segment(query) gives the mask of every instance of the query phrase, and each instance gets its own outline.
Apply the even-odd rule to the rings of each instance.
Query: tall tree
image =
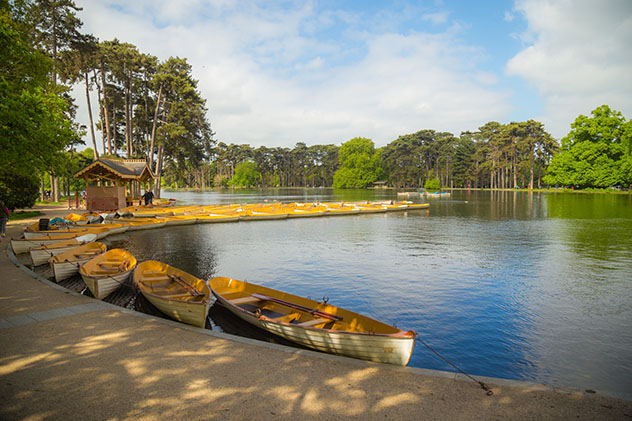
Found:
[[[34,174],[42,174],[47,171],[60,171],[64,164],[63,150],[67,145],[79,139],[67,114],[69,107],[68,102],[57,93],[50,77],[53,65],[52,60],[35,48],[31,39],[27,36],[29,25],[21,20],[15,20],[12,9],[7,5],[0,5],[0,76],[0,146],[0,178],[14,180],[7,185],[38,185],[27,180],[33,178]],[[15,181],[16,177],[26,182]]]
[[[36,44],[40,48],[52,58],[52,69],[51,74],[53,86],[57,87],[59,67],[59,52],[73,48],[81,38],[79,31],[82,23],[75,14],[81,9],[71,0],[35,0],[28,9],[28,19],[33,31],[33,38]],[[60,197],[59,186],[59,179],[56,175],[52,188],[54,201],[59,201]]]
[[[334,188],[362,188],[366,187],[378,179],[382,174],[382,169],[380,164],[381,158],[381,152],[375,150],[374,144],[370,139],[362,138],[355,138],[343,143],[339,150],[339,154],[340,168],[334,173]]]
[[[580,114],[571,125],[571,130],[567,136],[562,139],[562,145],[560,154],[554,156],[548,169],[549,173],[544,179],[545,183],[560,185],[586,187],[608,187],[631,182],[626,173],[630,136],[630,125],[619,111],[613,110],[607,105],[602,105],[591,112],[592,118]]]

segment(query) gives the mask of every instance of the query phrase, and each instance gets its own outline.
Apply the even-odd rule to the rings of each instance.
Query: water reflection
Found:
[[[631,285],[632,261],[632,215],[629,198],[598,195],[563,195],[507,191],[503,192],[455,191],[449,199],[430,199],[431,212],[410,212],[330,218],[186,226],[130,233],[120,243],[141,259],[159,259],[203,278],[221,275],[254,282],[311,298],[329,297],[332,303],[423,334],[425,340],[467,371],[475,374],[624,392],[632,389]],[[217,193],[167,193],[181,202],[200,203],[258,202],[265,199],[289,201],[395,199],[392,191],[332,191],[325,188]],[[411,359],[411,366],[448,370],[452,369],[420,346]],[[232,318],[217,316],[222,310],[213,310],[211,318],[220,328]]]

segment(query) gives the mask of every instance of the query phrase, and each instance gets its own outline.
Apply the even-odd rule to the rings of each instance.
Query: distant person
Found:
[[[145,203],[145,205],[153,204],[153,198],[154,196],[152,191],[150,190],[148,191],[146,191],[144,195],[141,197],[144,199]]]
[[[0,234],[3,238],[6,234],[6,226],[10,213],[8,209],[2,200],[0,200]]]

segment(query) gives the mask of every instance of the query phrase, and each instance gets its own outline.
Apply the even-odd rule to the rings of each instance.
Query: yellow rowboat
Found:
[[[49,262],[52,268],[56,282],[59,282],[69,277],[78,272],[80,266],[97,255],[101,254],[106,252],[107,248],[102,242],[92,242],[72,249],[54,256],[49,259]]]
[[[73,213],[71,213],[67,215],[63,218],[74,224],[80,225],[84,225],[89,223],[89,219],[85,216]]]
[[[324,207],[315,207],[312,209],[301,209],[297,208],[293,209],[287,214],[289,218],[296,218],[315,217],[319,217],[325,215],[326,211]]]
[[[121,234],[124,233],[129,230],[130,226],[128,224],[118,223],[108,223],[106,224],[100,224],[97,226],[101,227],[106,228],[109,230],[107,234],[108,236],[111,235]]]
[[[339,216],[346,215],[359,214],[360,210],[356,207],[352,206],[339,206],[331,207],[327,206],[326,209],[325,216]]]
[[[210,305],[210,289],[205,282],[181,270],[157,261],[144,261],[136,267],[133,277],[134,283],[146,299],[163,313],[173,319],[191,325],[204,328]]]
[[[137,263],[136,258],[128,252],[122,249],[112,249],[89,260],[80,267],[79,272],[83,279],[95,298],[99,299],[103,299],[115,290],[129,278]]]
[[[148,218],[142,219],[124,218],[111,219],[112,223],[117,223],[124,224],[129,226],[129,231],[133,231],[140,230],[158,228],[166,226],[166,222],[164,219]]]
[[[246,210],[239,213],[241,219],[240,220],[244,221],[267,220],[274,220],[285,219],[288,217],[287,213],[273,211],[271,212],[265,212],[254,210]]]
[[[73,239],[80,236],[85,235],[85,233],[82,232],[78,233],[66,233],[53,236],[47,236],[31,239],[11,239],[11,246],[14,254],[26,253],[32,248],[41,247],[55,243],[61,241]]]
[[[197,217],[192,215],[183,215],[181,216],[167,216],[165,217],[159,216],[155,219],[159,220],[163,220],[166,222],[166,226],[179,225],[186,225],[195,224],[197,220]]]
[[[356,208],[360,211],[358,212],[362,214],[371,213],[382,213],[386,212],[386,210],[383,206],[379,205],[356,205]]]
[[[430,205],[429,203],[426,203],[422,204],[409,204],[407,209],[405,210],[417,210],[428,209]]]
[[[73,234],[82,235],[90,233],[96,235],[97,239],[101,239],[110,234],[110,228],[103,226],[105,225],[98,224],[96,225],[83,225],[74,229],[64,230],[27,231],[24,232],[24,237],[27,239],[35,239],[50,236],[50,237],[63,235],[68,234]]]
[[[197,214],[199,215],[195,215],[197,223],[209,223],[232,222],[237,222],[241,219],[239,215],[225,215],[217,214],[201,215]]]
[[[96,234],[86,234],[75,238],[67,240],[63,240],[47,245],[41,247],[31,248],[29,251],[30,257],[34,266],[38,266],[47,263],[51,257],[65,252],[80,245],[94,242],[96,239]]]
[[[47,237],[53,237],[63,235],[73,234],[82,235],[87,233],[83,227],[79,228],[75,226],[71,229],[64,228],[64,229],[49,230],[35,231],[24,231],[24,238],[29,240]]]
[[[224,277],[215,277],[208,282],[211,290],[220,303],[237,316],[256,326],[301,345],[329,353],[367,360],[404,366],[408,364],[415,346],[415,332],[402,330],[359,314],[327,304],[260,286]]]

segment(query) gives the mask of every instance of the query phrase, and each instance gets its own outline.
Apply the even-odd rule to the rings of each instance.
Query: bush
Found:
[[[440,182],[438,178],[434,178],[432,179],[428,179],[425,181],[424,188],[428,191],[436,191],[440,190]]]
[[[33,206],[38,198],[39,192],[39,180],[34,176],[24,176],[13,174],[9,172],[0,171],[0,198],[10,210],[25,208],[29,208]]]

